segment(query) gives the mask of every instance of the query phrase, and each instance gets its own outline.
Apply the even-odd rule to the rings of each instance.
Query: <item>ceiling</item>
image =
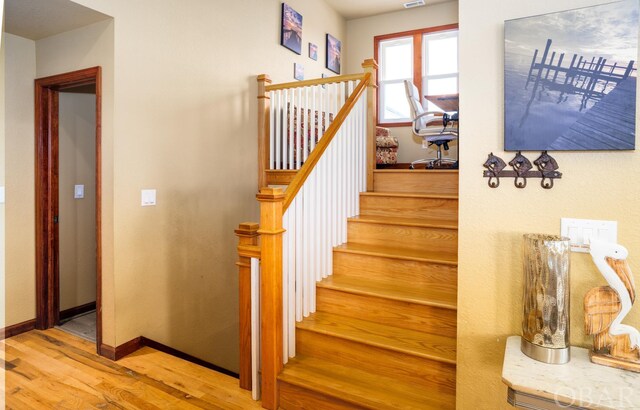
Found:
[[[405,10],[403,4],[410,0],[324,0],[340,14],[348,20],[376,15],[391,12]],[[430,5],[447,2],[452,0],[425,0],[426,6]]]
[[[106,15],[80,5],[69,0],[5,0],[5,31],[12,34],[33,40],[37,40],[81,27],[110,18]]]

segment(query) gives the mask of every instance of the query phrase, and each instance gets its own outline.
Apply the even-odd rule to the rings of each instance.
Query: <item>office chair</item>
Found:
[[[427,158],[414,161],[410,164],[410,169],[414,169],[416,164],[426,164],[426,168],[433,168],[446,163],[457,163],[457,159],[442,159],[442,146],[446,150],[450,149],[448,143],[458,138],[458,112],[451,114],[432,111],[424,111],[421,101],[421,97],[416,86],[409,80],[404,80],[406,95],[410,105],[412,120],[412,130],[413,134],[421,138],[430,146],[435,144],[437,148],[437,154],[436,158]]]

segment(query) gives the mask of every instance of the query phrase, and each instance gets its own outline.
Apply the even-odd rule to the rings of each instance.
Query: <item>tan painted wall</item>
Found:
[[[500,378],[506,336],[521,333],[522,234],[530,232],[559,233],[561,216],[619,221],[618,241],[630,250],[629,262],[636,276],[636,284],[640,282],[640,181],[635,176],[640,168],[640,152],[554,152],[564,176],[552,190],[543,190],[533,180],[526,189],[516,189],[510,181],[504,181],[498,189],[490,189],[482,175],[482,165],[490,151],[509,160],[513,154],[503,152],[503,20],[535,15],[603,3],[592,0],[570,0],[544,1],[460,0],[460,109],[464,114],[464,148],[461,152],[460,167],[459,293],[458,346],[458,409],[506,409],[506,389]],[[605,283],[593,265],[588,254],[573,254],[571,261],[571,343],[580,346],[591,345],[582,330],[582,299],[588,289]],[[636,307],[626,322],[640,328],[640,307]]]
[[[458,21],[458,1],[451,1],[445,3],[358,19],[347,21],[347,42],[349,46],[348,53],[349,60],[348,65],[349,72],[356,72],[363,60],[374,56],[374,36],[455,23]],[[398,161],[405,163],[421,158],[430,157],[435,157],[436,151],[434,146],[426,150],[422,148],[422,139],[413,135],[410,127],[393,127],[390,134],[399,138]],[[456,158],[458,145],[455,141],[450,146],[450,151],[444,152],[444,157]],[[461,138],[465,138],[461,132]]]
[[[95,109],[96,99],[94,94],[59,93],[59,243],[60,311],[96,301],[96,237],[95,200],[96,196],[95,183]],[[84,198],[74,198],[74,187],[77,183],[84,185]]]
[[[16,324],[35,318],[35,271],[34,202],[34,113],[33,99],[34,91],[33,82],[36,70],[36,57],[35,42],[5,33],[5,86],[4,92],[6,123],[5,157],[6,195],[7,201],[5,205],[6,229],[6,325]]]
[[[5,126],[5,43],[4,34],[0,32],[0,125],[0,187],[5,188],[5,141],[6,139]],[[0,286],[5,290],[5,210],[5,205],[3,200],[0,204]],[[0,328],[5,328],[5,293],[3,290],[0,294]],[[3,399],[0,399],[0,406],[4,405]],[[0,377],[0,383],[4,382],[1,375]]]
[[[324,73],[325,33],[329,32],[341,40],[346,36],[345,21],[321,1],[292,1],[287,3],[303,15],[303,55],[299,56],[279,45],[281,1],[257,0],[239,2],[199,0],[157,2],[152,0],[77,0],[82,4],[115,17],[115,95],[113,156],[110,160],[114,175],[113,208],[113,273],[116,315],[114,343],[120,344],[142,335],[232,370],[238,370],[238,290],[234,229],[240,221],[257,220],[256,189],[257,125],[256,74],[269,73],[275,82],[292,81],[294,61],[305,64],[307,79]],[[158,206],[140,208],[140,190],[144,188],[157,188]],[[319,61],[307,58],[307,44],[310,40],[319,45]]]

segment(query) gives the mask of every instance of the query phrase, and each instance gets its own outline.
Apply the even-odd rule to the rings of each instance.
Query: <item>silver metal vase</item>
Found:
[[[570,325],[570,303],[569,294],[570,248],[569,238],[543,234],[525,234],[523,238],[523,265],[524,277],[522,337],[521,350],[528,356],[543,363],[562,364],[569,362],[570,357],[569,335]]]

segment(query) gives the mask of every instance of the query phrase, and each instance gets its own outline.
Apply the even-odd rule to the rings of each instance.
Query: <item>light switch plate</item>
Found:
[[[0,204],[4,204],[5,202],[5,188],[4,186],[0,186]]]
[[[156,204],[156,190],[154,189],[144,189],[142,190],[141,191],[141,206],[155,206]]]
[[[569,237],[571,242],[571,250],[575,252],[581,252],[588,253],[590,249],[589,244],[591,238],[595,238],[606,242],[617,243],[617,221],[592,220],[569,218],[561,218],[561,236]]]
[[[75,185],[74,188],[74,198],[76,199],[80,199],[84,198],[84,185]]]

